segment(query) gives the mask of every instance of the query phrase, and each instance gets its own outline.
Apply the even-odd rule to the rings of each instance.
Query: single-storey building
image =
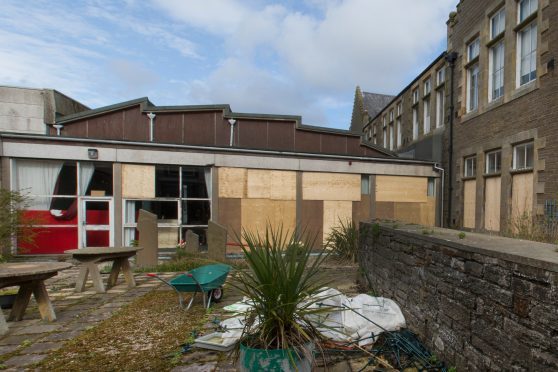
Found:
[[[265,223],[290,229],[301,226],[318,235],[318,243],[323,243],[331,230],[341,220],[351,219],[356,222],[369,219],[379,215],[405,221],[434,225],[439,217],[436,200],[441,178],[433,163],[399,158],[387,150],[363,142],[360,135],[348,131],[302,125],[300,116],[290,116],[235,113],[226,105],[190,106],[155,106],[146,97],[60,117],[48,129],[46,135],[26,133],[1,133],[0,138],[2,186],[27,193],[31,199],[26,215],[33,217],[38,233],[35,246],[16,246],[13,253],[60,254],[65,250],[90,246],[111,246],[130,245],[137,237],[137,219],[140,208],[150,211],[158,216],[158,239],[160,248],[174,248],[189,229],[199,234],[203,245],[209,219],[227,227],[230,241],[243,229],[265,229]]]

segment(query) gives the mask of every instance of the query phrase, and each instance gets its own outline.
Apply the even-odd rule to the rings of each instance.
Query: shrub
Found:
[[[37,230],[33,229],[33,225],[39,222],[25,216],[24,211],[29,205],[29,197],[18,191],[11,191],[0,187],[0,261],[5,260],[5,256],[9,255],[13,240],[16,239],[18,246],[27,245],[33,245],[37,234]]]
[[[326,248],[330,249],[340,257],[351,260],[352,262],[356,262],[359,243],[359,233],[353,221],[348,219],[344,222],[339,218],[339,224],[332,229],[326,240]]]
[[[531,213],[526,212],[512,217],[505,226],[501,233],[504,236],[521,239],[558,244],[558,219],[552,218],[545,216],[533,216]]]

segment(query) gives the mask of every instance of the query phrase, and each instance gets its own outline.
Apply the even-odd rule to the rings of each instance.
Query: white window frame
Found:
[[[387,149],[388,147],[388,146],[387,140],[388,142],[387,134],[387,127],[384,127],[382,131],[383,139],[383,147]]]
[[[401,118],[397,118],[396,122],[397,136],[397,148],[401,147],[402,143],[402,133],[401,122]]]
[[[478,109],[479,99],[479,65],[480,64],[476,63],[467,69],[467,90],[466,111],[470,112],[474,111]]]
[[[423,101],[423,134],[426,134],[430,132],[430,121],[431,117],[430,108],[430,99],[426,97]]]
[[[418,124],[419,126],[418,119],[418,106],[414,106],[416,107],[413,107],[413,130],[413,140],[419,139],[418,138]]]
[[[503,96],[504,92],[504,74],[505,54],[504,39],[495,45],[490,48],[489,55],[489,77],[488,81],[489,97],[490,101],[493,101]],[[497,84],[500,87],[496,87]]]
[[[419,97],[419,93],[418,88],[415,88],[412,92],[412,96],[413,104],[414,104],[418,103]]]
[[[389,126],[389,149],[392,150],[393,150],[395,145],[394,142],[394,126],[392,122]]]
[[[529,142],[523,143],[513,146],[513,162],[512,169],[515,170],[532,169],[534,165],[534,145],[533,141]],[[528,160],[529,158],[528,153],[531,152],[531,160],[532,164],[528,164]],[[522,164],[520,164],[520,159],[521,161]]]
[[[476,176],[476,155],[472,155],[474,156],[469,156],[465,158],[464,159],[464,173],[463,173],[465,178],[474,177]]]
[[[430,94],[431,90],[431,79],[429,78],[425,80],[424,80],[423,84],[424,90],[424,96]]]
[[[516,85],[518,87],[528,84],[531,82],[536,80],[537,76],[537,63],[538,29],[536,20],[517,31],[517,52],[516,75],[517,76]],[[523,42],[526,32],[530,33],[527,35],[530,39],[530,44],[531,48],[528,54],[524,55]],[[522,75],[522,68],[524,63],[527,63],[527,58],[530,69],[529,73]],[[528,80],[522,81],[522,77],[528,75]],[[535,45],[533,49],[533,37]]]
[[[471,42],[467,45],[467,62],[469,62],[473,60],[479,56],[480,50],[480,40],[481,39],[477,38]]]
[[[436,74],[437,78],[437,86],[439,86],[444,83],[445,83],[445,67],[446,66],[442,67],[438,70],[437,70]]]
[[[490,40],[492,40],[496,37],[503,33],[505,30],[505,8],[503,7],[495,13],[490,19]]]
[[[393,122],[394,118],[394,111],[392,108],[389,114],[389,122]]]
[[[501,172],[501,150],[494,150],[496,151],[487,152],[485,156],[485,174],[497,174]]]
[[[444,125],[445,107],[444,108],[445,102],[445,92],[443,88],[436,90],[436,128],[440,128]]]
[[[536,12],[538,9],[538,1],[536,0],[520,0],[517,4],[518,8],[517,9],[517,22],[520,23],[526,19],[532,14]],[[524,14],[523,15],[521,11],[524,4],[526,4],[528,9],[528,13]]]
[[[397,116],[401,116],[402,114],[402,102],[399,102],[397,105]]]

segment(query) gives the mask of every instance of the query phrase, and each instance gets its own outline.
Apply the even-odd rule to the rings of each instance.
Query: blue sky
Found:
[[[364,91],[395,95],[445,48],[446,22],[449,11],[455,10],[456,0],[289,0],[278,2],[259,0],[88,0],[80,1],[2,0],[0,8],[0,84],[56,89],[94,108],[148,95],[155,105],[229,104],[234,112],[301,115],[302,123],[348,129],[355,87],[359,84]]]

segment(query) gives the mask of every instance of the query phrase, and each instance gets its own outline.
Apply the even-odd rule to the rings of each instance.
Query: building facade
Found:
[[[14,253],[59,254],[65,250],[90,246],[114,246],[129,245],[138,237],[136,228],[139,209],[145,209],[157,215],[159,248],[174,248],[188,229],[198,233],[203,245],[209,219],[228,228],[230,243],[243,228],[263,231],[267,223],[291,230],[301,227],[317,235],[317,244],[321,245],[333,227],[341,221],[350,220],[357,222],[375,217],[381,207],[394,209],[410,222],[434,225],[435,200],[429,193],[429,181],[440,176],[431,162],[399,159],[386,151],[362,142],[360,135],[351,132],[302,125],[300,117],[235,113],[226,105],[196,106],[155,106],[146,97],[97,109],[64,116],[49,126],[49,134],[1,133],[3,186],[25,191],[32,198],[26,214],[36,222],[37,237],[35,246],[16,246]]]
[[[555,59],[558,54],[558,2],[545,0],[468,1],[461,1],[448,21],[448,52],[455,52],[458,56],[455,65],[455,81],[454,166],[452,223],[461,227],[490,232],[515,231],[519,225],[538,217],[557,218],[556,211],[552,206],[558,198],[558,109],[558,83],[555,71]]]
[[[558,2],[543,0],[521,0],[489,1],[461,0],[448,19],[447,51],[441,55],[374,118],[368,124],[364,124],[363,135],[367,141],[395,152],[402,157],[432,160],[442,165],[447,180],[441,203],[446,226],[496,233],[517,231],[519,225],[529,225],[536,219],[558,219],[558,164],[556,157],[558,118],[558,88],[555,72],[555,59],[558,52]]]

